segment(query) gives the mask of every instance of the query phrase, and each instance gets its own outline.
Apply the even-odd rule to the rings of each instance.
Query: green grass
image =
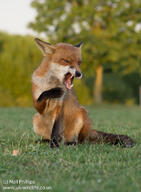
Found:
[[[0,177],[1,187],[0,191],[2,191],[2,186],[19,186],[16,184],[4,184],[4,182],[12,182],[9,180],[31,180],[35,182],[35,185],[52,187],[43,191],[62,192],[141,192],[141,113],[141,108],[137,107],[109,106],[100,107],[89,107],[88,110],[95,129],[114,133],[127,134],[134,139],[137,143],[135,147],[128,149],[106,145],[89,145],[89,144],[74,146],[62,146],[58,149],[50,149],[49,144],[35,144],[35,141],[38,137],[33,133],[32,126],[32,117],[35,112],[34,110],[29,108],[25,109],[19,108],[0,108]],[[16,156],[12,156],[12,151],[17,148],[20,152],[20,155]],[[27,189],[23,191],[37,191],[36,189],[32,190]],[[20,184],[20,186],[27,186],[24,184]],[[14,191],[13,189],[4,191]]]

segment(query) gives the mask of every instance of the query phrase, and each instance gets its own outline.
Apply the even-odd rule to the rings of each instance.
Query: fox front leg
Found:
[[[42,100],[50,99],[53,98],[51,99],[56,98],[60,98],[63,94],[64,92],[62,88],[58,87],[54,88],[53,88],[47,91],[45,91],[41,94],[37,100],[39,102],[43,101]]]
[[[50,147],[52,148],[59,147],[59,143],[61,136],[60,138],[59,132],[60,134],[61,121],[60,116],[59,118],[55,120],[52,131],[51,136]]]

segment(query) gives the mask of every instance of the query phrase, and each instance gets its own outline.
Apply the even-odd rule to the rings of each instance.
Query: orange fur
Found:
[[[44,58],[41,64],[34,72],[32,76],[32,88],[33,102],[35,107],[38,112],[33,119],[33,123],[34,131],[45,139],[51,139],[51,135],[52,131],[55,121],[59,118],[61,119],[61,130],[58,131],[64,143],[74,142],[79,143],[83,143],[84,141],[88,141],[94,143],[99,143],[103,141],[106,143],[116,144],[122,142],[123,145],[129,145],[134,143],[129,137],[125,136],[104,133],[91,129],[91,123],[87,112],[78,102],[73,89],[67,90],[63,83],[64,76],[66,72],[74,73],[74,70],[80,72],[80,68],[79,64],[81,61],[81,51],[79,47],[75,47],[69,44],[61,43],[57,44],[53,46],[38,39],[36,39],[36,42],[44,54]],[[38,98],[42,92],[49,90],[56,87],[60,87],[64,91],[64,95],[59,98],[46,99],[40,102],[36,102]]]

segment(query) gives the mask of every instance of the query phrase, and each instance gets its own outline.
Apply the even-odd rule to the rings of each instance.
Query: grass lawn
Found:
[[[50,149],[49,144],[35,144],[35,141],[38,137],[33,133],[32,126],[32,117],[35,112],[32,108],[0,108],[0,184],[1,188],[0,191],[9,191],[14,192],[14,188],[4,190],[3,187],[26,187],[39,186],[41,190],[39,191],[65,192],[141,192],[141,108],[137,107],[111,106],[103,106],[99,107],[89,107],[88,110],[95,129],[107,132],[126,134],[134,139],[137,143],[135,147],[128,149],[124,149],[120,147],[105,145],[90,145],[88,144],[75,146],[62,146],[58,149]],[[20,151],[20,154],[16,156],[12,156],[12,151],[16,149]],[[38,191],[35,189],[29,190],[28,189],[22,190],[19,189],[15,191]],[[19,185],[15,182],[22,182]]]

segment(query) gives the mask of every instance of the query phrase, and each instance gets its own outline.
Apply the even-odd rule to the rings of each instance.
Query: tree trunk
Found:
[[[96,78],[94,84],[94,93],[93,91],[94,95],[94,103],[97,104],[101,104],[102,102],[102,90],[103,76],[103,66],[102,65],[98,65],[97,69],[96,70]]]

